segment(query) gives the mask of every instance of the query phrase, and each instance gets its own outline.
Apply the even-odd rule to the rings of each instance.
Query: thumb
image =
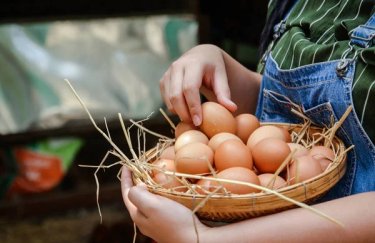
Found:
[[[133,185],[132,175],[130,170],[125,166],[124,165],[121,169],[121,186],[123,191],[132,187]]]
[[[151,216],[157,210],[160,205],[161,207],[159,196],[152,193],[148,191],[146,186],[141,184],[130,189],[128,195],[129,200],[141,213],[147,217]]]

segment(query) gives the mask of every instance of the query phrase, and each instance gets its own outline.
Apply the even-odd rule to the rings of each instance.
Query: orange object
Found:
[[[64,174],[63,169],[61,165],[62,163],[59,157],[48,155],[41,154],[30,150],[24,149],[15,149],[14,155],[16,159],[19,170],[19,175],[15,179],[11,187],[10,192],[17,192],[26,193],[39,192],[48,190],[52,188],[60,182]]]

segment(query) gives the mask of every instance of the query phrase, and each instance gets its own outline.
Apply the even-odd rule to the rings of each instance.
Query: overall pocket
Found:
[[[298,106],[286,96],[278,93],[274,91],[266,89],[263,89],[263,97],[261,111],[259,117],[260,121],[265,122],[293,123],[294,124],[303,123],[303,119],[292,112],[292,108],[293,109],[299,110]]]
[[[310,120],[313,125],[323,128],[330,128],[339,120],[330,102],[325,102],[312,107],[305,107],[301,104],[296,103],[288,97],[271,90],[263,89],[263,105],[260,117],[262,122],[278,122],[300,124],[304,124],[304,119],[292,112],[292,108],[302,113],[305,118]],[[349,157],[346,172],[344,176],[336,186],[328,193],[327,198],[335,198],[345,196],[351,194],[354,177],[356,170],[357,157],[355,152],[351,151],[348,155]],[[336,133],[339,138],[343,140],[345,144],[353,144],[345,130],[340,127]]]

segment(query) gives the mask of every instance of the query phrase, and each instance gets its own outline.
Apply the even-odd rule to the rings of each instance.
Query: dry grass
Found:
[[[306,196],[308,193],[308,182],[303,182],[296,185],[291,185],[279,190],[273,190],[254,184],[231,180],[227,180],[216,178],[214,169],[211,167],[212,178],[204,177],[204,175],[194,175],[168,171],[162,168],[155,167],[150,161],[157,160],[163,150],[174,143],[174,139],[165,136],[149,130],[143,124],[148,120],[136,121],[130,120],[131,126],[125,127],[121,114],[119,114],[119,121],[121,124],[125,139],[132,156],[131,158],[127,157],[116,145],[111,139],[109,132],[102,131],[97,125],[85,105],[69,82],[67,81],[71,88],[90,118],[92,123],[95,127],[112,146],[113,150],[109,151],[97,168],[95,175],[99,195],[99,182],[96,176],[97,171],[102,168],[106,168],[117,165],[121,165],[126,167],[132,172],[135,183],[145,183],[150,191],[173,199],[180,198],[197,202],[192,209],[193,213],[200,212],[210,200],[230,199],[232,203],[228,208],[233,208],[237,200],[248,198],[250,203],[254,203],[254,199],[266,195],[272,195],[284,201],[286,201],[296,206],[302,207],[336,224],[341,225],[341,223],[329,216],[302,202],[283,193],[299,187],[303,189]],[[315,128],[311,123],[297,108],[292,111],[303,118],[305,122],[297,126],[293,124],[284,124],[284,126],[289,128],[293,141],[309,148],[315,145],[320,144],[331,148],[334,152],[336,157],[329,168],[322,174],[328,174],[328,172],[338,168],[338,164],[344,163],[345,157],[347,152],[351,147],[345,149],[342,143],[334,136],[337,130],[351,111],[351,106],[341,119],[329,128]],[[203,179],[210,180],[214,180],[220,183],[231,183],[249,186],[260,190],[262,192],[245,195],[236,195],[223,191],[221,187],[214,191],[205,195],[198,194],[196,190],[197,185],[190,183],[191,179]],[[177,178],[187,190],[182,193],[174,188],[167,189],[153,180],[150,173],[154,168],[169,176]],[[149,150],[145,149],[146,140],[148,136],[155,136],[160,140],[153,149]],[[274,178],[288,165],[293,155],[294,150],[276,172]],[[130,134],[130,129],[137,129],[137,144],[133,145],[131,141]],[[104,165],[108,155],[115,156],[119,162],[109,165]],[[161,111],[173,129],[174,126],[173,122],[169,120],[165,113]],[[342,170],[337,176],[342,176]],[[328,190],[330,188],[324,187],[324,190]],[[307,201],[312,198],[306,198]]]

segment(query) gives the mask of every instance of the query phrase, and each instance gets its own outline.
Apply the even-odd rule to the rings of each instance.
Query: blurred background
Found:
[[[158,0],[117,1],[79,0],[52,1],[42,0],[4,0],[0,12],[0,242],[133,242],[133,224],[122,202],[118,177],[119,166],[99,170],[97,174],[100,185],[99,201],[104,219],[101,224],[96,202],[95,168],[80,167],[79,165],[99,165],[111,146],[94,128],[83,109],[64,80],[69,79],[101,128],[105,129],[105,118],[113,140],[125,153],[129,154],[117,115],[122,114],[126,124],[130,124],[129,119],[139,120],[147,118],[143,126],[170,137],[172,133],[169,125],[158,110],[164,108],[159,91],[159,80],[171,62],[193,46],[202,43],[210,43],[218,45],[250,69],[256,67],[258,60],[258,41],[266,17],[267,1],[248,1],[244,0],[222,1],[194,0],[190,1]],[[137,242],[151,242],[148,238],[137,233]],[[157,139],[149,138],[146,143],[147,148],[153,147]],[[117,161],[113,155],[104,162],[109,165]],[[177,121],[176,117],[169,115],[173,121]]]

